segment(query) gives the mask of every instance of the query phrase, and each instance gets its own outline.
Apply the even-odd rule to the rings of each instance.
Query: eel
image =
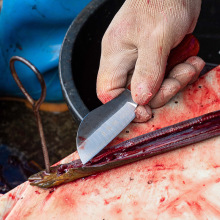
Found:
[[[144,159],[176,149],[185,146],[205,140],[220,135],[220,110],[218,110],[204,115],[181,122],[131,139],[110,147],[103,150],[95,157],[87,163],[84,166],[79,159],[66,164],[61,164],[50,169],[50,173],[46,173],[46,171],[42,171],[29,177],[30,184],[36,186],[43,188],[48,188],[56,186],[102,172],[124,165]]]

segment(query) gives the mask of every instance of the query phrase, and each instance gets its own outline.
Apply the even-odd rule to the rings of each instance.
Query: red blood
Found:
[[[138,204],[137,200],[136,202],[135,200],[133,203],[134,206],[137,206]]]
[[[65,164],[61,164],[57,170],[57,174],[60,175],[66,172],[66,171],[68,167],[69,166]]]
[[[104,187],[102,188],[107,188],[109,184],[109,182],[108,182],[102,186]]]
[[[116,211],[118,214],[122,212],[122,209],[118,208]]]
[[[36,194],[40,194],[40,192],[36,190],[35,192]]]
[[[6,212],[2,219],[5,220],[10,213],[10,211]],[[16,198],[13,194],[9,193],[9,198],[12,198],[10,199],[15,200],[15,198]]]
[[[5,220],[10,213],[10,211],[8,212],[3,216],[3,220]]]
[[[48,194],[45,198],[45,199],[44,203],[48,201],[52,196],[56,188],[55,187],[51,189],[50,189]]]
[[[174,176],[172,175],[170,175],[170,180],[173,181],[174,181]]]
[[[164,167],[164,164],[155,164],[155,167]]]
[[[71,196],[66,196],[62,198],[64,200],[62,201],[64,205],[67,205],[71,207],[75,206],[76,202]]]
[[[56,189],[55,187],[53,188],[49,191],[49,193],[53,193]]]
[[[176,198],[176,199],[172,201],[168,204],[167,209],[171,207],[174,207],[175,203],[179,200],[179,197]]]
[[[108,199],[104,199],[104,204],[107,205],[112,202],[119,200],[121,197],[122,196],[116,196],[112,197]]]
[[[104,204],[107,205],[110,203],[106,200],[104,200]]]
[[[192,202],[187,202],[187,203],[189,206],[193,211],[194,212],[198,213],[197,214],[201,212],[202,210],[201,206],[196,202],[194,201]]]
[[[79,141],[82,142],[86,140],[86,138],[82,136],[78,136]]]
[[[14,195],[10,193],[9,192],[9,197],[13,200],[16,198],[15,195]]]
[[[104,104],[112,100],[114,98],[110,95],[105,93],[106,94],[103,94],[99,95],[99,98],[103,104]]]
[[[80,145],[79,149],[82,150],[86,149],[85,148],[85,145],[83,144],[81,145]]]
[[[186,100],[185,104],[188,110],[192,115],[193,117],[196,115],[200,115],[204,113],[204,112],[208,112],[208,109],[214,105],[220,106],[219,105],[220,100],[215,90],[210,87],[212,86],[207,87],[205,81],[207,80],[203,77],[201,77],[199,81],[195,82],[192,86],[189,86],[187,90],[183,93],[183,99]],[[202,104],[204,99],[209,100],[204,104]],[[201,89],[200,87],[201,83],[203,85]]]
[[[166,168],[164,164],[156,164],[155,166],[155,170],[166,170]],[[168,167],[168,169],[169,169],[169,168]]]
[[[85,148],[85,144],[83,142],[87,139],[85,137],[79,136],[78,138],[80,147],[79,148],[79,149],[84,150]]]
[[[165,201],[165,197],[162,197],[160,200],[160,202],[164,202]]]
[[[31,215],[32,213],[32,211],[29,211],[23,215],[25,216],[23,217],[27,217]]]
[[[220,178],[218,178],[217,180],[216,178],[216,183],[219,183],[220,182]]]

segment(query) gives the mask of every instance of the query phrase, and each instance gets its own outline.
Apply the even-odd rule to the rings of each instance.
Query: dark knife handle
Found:
[[[192,56],[196,56],[198,54],[200,47],[198,39],[192,34],[187,34],[178,46],[171,50],[170,54],[168,58],[167,65],[166,69],[165,76],[169,74],[169,73],[174,67],[175,66],[183,62]]]

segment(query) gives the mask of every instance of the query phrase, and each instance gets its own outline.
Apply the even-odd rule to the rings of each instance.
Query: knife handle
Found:
[[[200,47],[198,39],[192,34],[187,34],[178,46],[171,50],[170,54],[168,58],[167,65],[166,69],[165,76],[167,76],[169,72],[173,69],[174,66],[183,62],[192,56],[196,56],[198,54]]]
[[[196,56],[198,54],[200,47],[198,39],[192,34],[187,34],[189,35],[186,35],[179,45],[170,51],[170,54],[167,61],[167,65],[165,73],[165,78],[176,65],[181,63],[188,59],[188,58],[192,56]],[[130,81],[127,87],[130,91]]]

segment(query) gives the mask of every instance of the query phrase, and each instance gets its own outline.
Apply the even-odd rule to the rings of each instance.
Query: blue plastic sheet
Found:
[[[21,1],[9,0],[4,0],[1,12],[0,13],[0,96],[23,97],[23,96],[13,79],[9,67],[9,61],[11,57],[16,55],[24,57],[36,66],[43,75],[47,86],[47,92],[46,101],[51,102],[62,102],[63,98],[58,73],[58,62],[60,49],[66,32],[71,23],[78,14],[91,0],[40,0],[25,0]],[[16,62],[15,64],[16,70],[24,86],[34,99],[39,99],[41,91],[40,85],[36,77],[28,67],[21,63]]]

